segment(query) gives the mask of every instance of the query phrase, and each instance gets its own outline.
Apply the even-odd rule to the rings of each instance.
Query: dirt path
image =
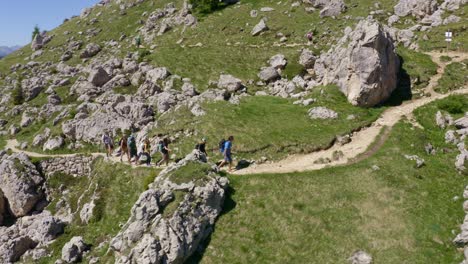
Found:
[[[327,167],[347,164],[371,155],[377,151],[382,146],[392,127],[404,116],[409,116],[411,120],[412,113],[415,109],[433,101],[444,98],[452,94],[463,94],[468,93],[468,87],[445,94],[439,94],[433,90],[442,76],[445,68],[448,63],[442,63],[439,56],[444,55],[452,56],[452,62],[464,60],[468,58],[468,54],[453,52],[443,54],[433,52],[427,54],[431,56],[432,60],[439,65],[438,73],[432,77],[426,89],[432,96],[406,102],[399,106],[388,109],[372,125],[354,133],[351,142],[345,145],[341,146],[337,144],[328,149],[301,155],[292,155],[282,160],[276,162],[254,165],[245,169],[233,173],[238,175],[268,173],[285,173],[318,170]],[[388,129],[379,137],[384,126]],[[334,160],[333,156],[341,158]],[[324,160],[331,161],[323,164]],[[370,148],[374,142],[374,146]]]
[[[352,135],[352,141],[345,145],[334,144],[331,148],[303,155],[292,155],[282,160],[275,162],[256,165],[232,173],[237,175],[268,173],[286,173],[308,171],[321,169],[325,167],[342,165],[362,160],[370,156],[377,151],[383,144],[390,133],[391,129],[403,116],[407,116],[412,120],[412,113],[415,109],[433,101],[444,98],[453,94],[464,94],[468,93],[468,87],[445,94],[439,94],[433,90],[438,81],[442,76],[445,68],[450,62],[445,63],[440,60],[440,56],[445,55],[452,57],[452,62],[457,62],[468,58],[468,53],[464,53],[452,52],[443,54],[432,52],[427,54],[439,65],[438,73],[432,77],[426,90],[432,96],[406,102],[399,106],[393,107],[385,111],[371,126],[363,128]],[[62,157],[71,157],[85,153],[65,154],[59,154],[53,155],[24,151],[17,148],[18,144],[17,140],[13,139],[7,141],[6,149],[10,149],[14,152],[22,152],[31,157],[45,158]],[[111,157],[106,159],[110,162],[120,162],[120,157]],[[105,153],[90,153],[95,157],[105,157]],[[327,160],[332,161],[325,163],[317,163],[321,160]],[[382,134],[381,132],[383,127],[387,128]],[[335,160],[333,156],[340,156]],[[131,167],[137,167],[135,164]]]

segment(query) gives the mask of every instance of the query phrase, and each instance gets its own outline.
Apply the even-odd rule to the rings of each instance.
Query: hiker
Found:
[[[162,153],[163,157],[157,164],[157,166],[160,166],[164,161],[166,164],[166,166],[168,166],[169,160],[169,152],[171,152],[171,150],[169,148],[169,140],[168,138],[164,138],[161,143],[160,148],[160,152]]]
[[[312,43],[313,39],[313,33],[309,31],[306,35],[306,37],[308,40],[309,45]]]
[[[102,136],[102,141],[105,147],[106,153],[106,157],[107,157],[111,156],[114,148],[113,140],[112,139],[107,131],[106,130]]]
[[[208,156],[208,155],[206,151],[206,138],[202,138],[202,140],[195,146],[195,150],[196,149],[202,153],[206,155],[204,156]]]
[[[138,49],[141,45],[141,38],[139,34],[135,39],[135,43]]]
[[[150,142],[148,138],[147,138],[141,143],[140,148],[140,152],[138,156],[138,160],[147,164],[147,166],[150,166],[151,162],[151,153],[150,155],[151,150],[151,146]]]
[[[127,142],[129,150],[130,161],[134,158],[135,163],[138,161],[136,140],[133,134],[131,134],[128,138]]]
[[[119,139],[120,151],[120,160],[122,163],[122,158],[124,154],[126,155],[129,163],[131,164],[131,160],[128,145],[128,140],[126,135],[124,134],[120,140]]]
[[[225,164],[229,164],[229,171],[232,171],[232,154],[231,152],[232,148],[232,144],[234,140],[234,138],[233,136],[229,136],[228,140],[226,141],[222,140],[220,143],[220,151],[222,152],[224,157],[223,161],[219,164],[218,169],[221,169]],[[221,144],[223,141],[224,141],[224,144]]]

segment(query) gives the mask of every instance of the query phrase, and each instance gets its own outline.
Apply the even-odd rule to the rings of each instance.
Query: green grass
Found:
[[[437,64],[432,61],[430,56],[422,53],[418,52],[399,46],[397,50],[398,55],[401,56],[402,62],[402,70],[410,77],[412,85],[412,90],[424,88],[428,85],[431,77],[437,73]]]
[[[452,58],[449,56],[442,55],[444,56],[440,56],[440,60],[443,62],[448,62],[452,61]]]
[[[67,175],[54,175],[47,180],[47,184],[52,188],[52,201],[49,207],[52,210],[59,198],[63,196],[70,200],[72,209],[81,208],[84,203],[89,202],[96,188],[98,197],[93,217],[88,225],[82,224],[78,214],[71,224],[65,228],[65,233],[59,237],[49,248],[52,256],[47,258],[41,259],[39,263],[53,263],[56,259],[60,258],[61,249],[65,243],[74,236],[83,236],[85,242],[92,245],[91,255],[101,257],[102,263],[113,263],[113,256],[105,255],[108,245],[101,249],[96,248],[102,241],[108,241],[119,232],[121,224],[125,223],[130,215],[130,209],[136,201],[141,193],[147,189],[147,182],[160,172],[157,170],[146,168],[138,168],[134,169],[123,164],[113,164],[105,162],[101,158],[94,162],[92,175],[90,178],[84,177],[75,178]],[[63,194],[57,188],[63,184],[69,190],[69,194]],[[81,203],[77,204],[80,196],[83,196]]]
[[[258,158],[266,155],[269,159],[282,157],[290,153],[302,153],[329,146],[333,141],[336,135],[342,135],[369,124],[377,118],[384,108],[374,108],[366,109],[355,107],[348,103],[344,95],[340,93],[335,86],[316,88],[310,96],[319,100],[315,103],[306,107],[292,104],[292,100],[268,96],[257,96],[244,98],[240,105],[233,105],[227,102],[216,102],[203,105],[203,109],[208,113],[204,116],[194,119],[186,108],[173,113],[164,115],[159,118],[159,125],[153,133],[166,133],[172,135],[180,131],[194,131],[198,136],[185,137],[173,145],[177,148],[175,154],[181,157],[183,153],[188,153],[203,136],[208,138],[208,148],[218,154],[218,143],[222,138],[226,138],[230,135],[235,136],[234,147],[234,156],[238,158]],[[317,106],[326,106],[336,111],[339,115],[338,119],[332,120],[311,120],[306,112],[310,109]],[[351,121],[346,118],[352,114],[357,118]]]
[[[134,86],[130,85],[132,86],[122,87],[117,87],[113,88],[113,91],[118,94],[122,94],[124,95],[128,94],[132,95],[136,93],[138,89],[139,88]]]
[[[438,84],[435,90],[440,93],[446,93],[458,89],[462,88],[464,85],[468,83],[468,60],[464,60],[463,62],[454,62],[446,66],[443,76],[439,79]]]
[[[445,154],[440,151],[434,156],[425,154],[424,145],[430,142],[437,148],[455,148],[444,143],[444,132],[435,126],[434,115],[437,110],[437,103],[417,110],[415,115],[426,130],[420,130],[405,122],[398,123],[381,150],[372,157],[357,164],[304,173],[232,176],[230,180],[232,189],[225,205],[225,212],[217,221],[215,230],[203,256],[194,257],[194,262],[208,263],[348,263],[347,258],[355,251],[360,249],[369,252],[377,263],[459,263],[464,255],[457,251],[452,241],[455,236],[452,231],[458,232],[463,219],[462,200],[453,200],[455,196],[461,196],[468,180],[457,173],[454,167],[455,152]],[[404,159],[403,154],[416,154],[425,159],[427,165],[420,169],[414,169],[414,162]],[[381,170],[373,171],[371,165],[378,165]]]
[[[180,185],[185,183],[194,182],[196,186],[201,186],[209,179],[208,174],[212,171],[212,167],[208,164],[204,164],[196,162],[189,162],[188,164],[177,170],[171,173],[168,178],[173,182]]]

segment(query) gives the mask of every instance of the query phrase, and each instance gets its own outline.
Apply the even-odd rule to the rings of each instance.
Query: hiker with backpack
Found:
[[[114,144],[112,139],[107,131],[106,130],[102,136],[102,141],[104,145],[106,153],[106,157],[112,156],[112,153],[114,148]]]
[[[160,143],[160,145],[158,146],[163,157],[157,164],[157,166],[160,166],[164,161],[166,164],[166,166],[168,166],[169,160],[169,154],[171,151],[169,148],[169,140],[166,136]]]
[[[128,137],[127,141],[129,150],[130,162],[130,164],[133,158],[134,158],[135,163],[138,162],[138,156],[137,149],[136,140],[133,134],[132,134]]]
[[[147,166],[150,166],[151,162],[151,156],[150,154],[151,150],[151,146],[150,142],[148,138],[146,138],[141,144],[140,152],[138,156],[138,160],[147,164]]]
[[[128,140],[126,135],[124,133],[119,141],[120,149],[120,162],[122,162],[122,158],[124,154],[126,155],[129,163],[131,164],[131,160],[128,145]]]
[[[226,141],[223,139],[220,143],[220,152],[222,152],[224,158],[222,162],[218,165],[218,169],[221,169],[224,165],[229,164],[229,171],[232,171],[232,151],[231,153],[232,148],[232,144],[234,140],[234,138],[233,136],[229,136],[228,140]]]
[[[202,138],[202,139],[195,147],[195,149],[199,151],[205,155],[205,156],[209,156],[208,155],[206,151],[206,138]]]

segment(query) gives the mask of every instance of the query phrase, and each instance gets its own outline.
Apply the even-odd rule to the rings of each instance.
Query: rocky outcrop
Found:
[[[51,151],[59,149],[65,144],[64,140],[61,136],[58,136],[50,138],[44,143],[43,147],[43,151]]]
[[[101,47],[97,44],[91,43],[86,46],[86,47],[80,55],[81,58],[90,58],[94,56],[100,52],[101,51]]]
[[[345,36],[328,53],[322,54],[315,64],[314,68],[317,75],[318,81],[325,85],[332,83],[337,84],[348,99],[353,105],[369,107],[374,106],[388,99],[395,88],[397,84],[397,77],[400,65],[399,59],[389,33],[381,27],[379,23],[372,19],[368,19],[359,22],[354,31],[349,28],[345,29]]]
[[[66,262],[67,263],[76,263],[81,261],[83,257],[83,253],[89,249],[89,247],[84,241],[82,237],[78,236],[74,237],[70,240],[70,241],[66,243],[62,249],[62,260]]]
[[[43,196],[41,189],[43,179],[34,165],[25,154],[21,153],[8,156],[3,156],[0,165],[0,190],[3,192],[4,196],[8,201],[8,207],[13,215],[17,217],[25,216],[33,209],[36,204]]]
[[[336,16],[338,15],[345,11],[346,11],[346,6],[343,0],[303,0],[305,3],[310,4],[314,7],[317,8],[321,8],[320,15],[322,17]]]
[[[98,87],[102,86],[110,80],[111,78],[107,72],[101,67],[98,67],[91,72],[89,76],[88,81],[89,82],[95,86],[99,86]]]
[[[47,177],[59,173],[70,175],[76,177],[81,177],[88,176],[91,172],[91,167],[94,157],[90,156],[78,155],[76,156],[62,157],[43,160],[39,163],[40,168],[43,174]]]
[[[299,63],[307,69],[309,69],[313,68],[315,64],[316,58],[311,50],[307,49],[303,49],[301,52],[299,59]]]
[[[134,128],[140,128],[153,120],[154,111],[150,105],[143,103],[135,97],[128,95],[120,95],[110,94],[101,98],[97,103],[85,103],[78,107],[78,112],[72,120],[67,121],[62,124],[62,130],[66,137],[73,140],[81,140],[87,142],[99,142],[101,136],[104,131],[111,131],[115,134],[119,133],[123,130]]]
[[[42,49],[42,48],[44,44],[44,37],[40,33],[35,35],[33,40],[31,44],[31,49],[34,51]]]
[[[35,254],[46,246],[54,239],[64,232],[64,223],[58,219],[51,215],[50,211],[43,211],[42,213],[30,216],[20,218],[14,225],[7,227],[0,227],[0,263],[8,263],[18,261],[18,259],[26,253],[36,260],[41,255]]]
[[[216,172],[203,162],[207,158],[202,154],[195,151],[184,159],[164,170],[156,179],[149,190],[143,193],[133,207],[131,213],[131,217],[119,233],[111,242],[111,247],[116,253],[116,263],[182,263],[193,254],[203,240],[212,232],[215,221],[221,210],[228,182],[227,178],[219,177]],[[186,166],[203,166],[207,167],[205,175],[192,175],[193,181],[177,184],[171,181],[171,175]],[[167,207],[174,199],[177,195],[181,200],[174,212],[167,213]]]
[[[438,5],[436,0],[400,0],[398,4],[394,7],[394,11],[397,16],[403,17],[409,15],[411,15],[418,18],[422,18],[428,15],[432,15],[437,9]]]

